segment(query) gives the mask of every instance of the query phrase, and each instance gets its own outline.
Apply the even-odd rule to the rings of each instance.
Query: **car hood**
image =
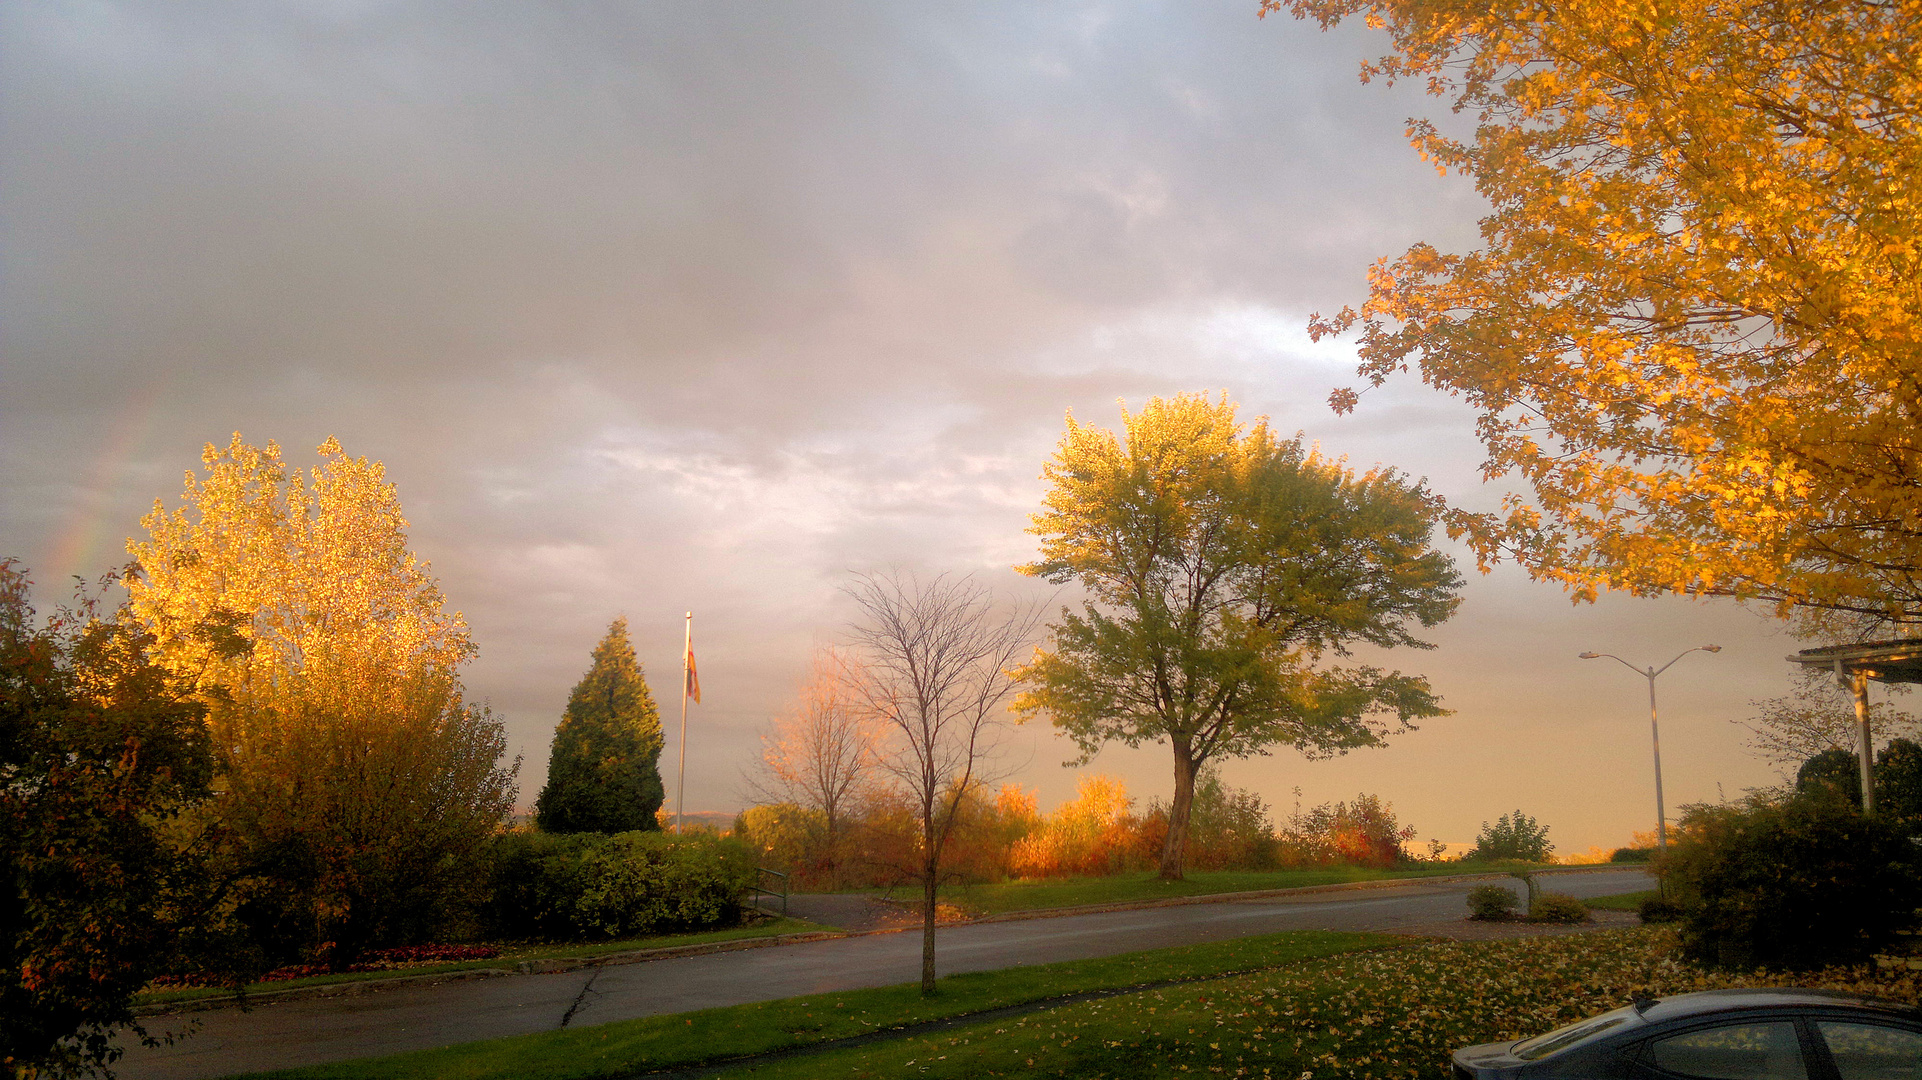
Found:
[[[1516,1039],[1502,1042],[1475,1045],[1456,1050],[1452,1056],[1456,1063],[1468,1068],[1480,1070],[1516,1068],[1529,1063],[1512,1054],[1517,1043]]]

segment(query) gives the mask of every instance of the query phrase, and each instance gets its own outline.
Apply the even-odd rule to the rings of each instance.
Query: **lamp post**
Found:
[[[1720,646],[1711,644],[1686,650],[1658,669],[1652,666],[1642,669],[1613,654],[1586,652],[1579,654],[1580,659],[1608,658],[1615,659],[1647,679],[1649,692],[1649,702],[1654,763],[1655,787],[1658,815],[1658,827],[1657,834],[1658,852],[1666,853],[1666,831],[1665,808],[1662,785],[1655,688],[1656,678],[1684,656],[1696,651],[1715,653],[1720,651]]]

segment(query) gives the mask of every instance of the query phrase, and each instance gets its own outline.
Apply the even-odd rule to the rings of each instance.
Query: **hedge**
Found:
[[[638,831],[608,835],[591,833],[559,835],[519,831],[498,836],[494,844],[487,920],[491,934],[499,937],[559,940],[609,939],[730,925],[740,919],[739,899],[755,882],[755,868],[748,850],[737,842],[705,835],[680,836]]]

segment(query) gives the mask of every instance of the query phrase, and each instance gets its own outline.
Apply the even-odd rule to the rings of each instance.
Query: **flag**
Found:
[[[684,697],[690,697],[696,703],[700,703],[701,699],[700,687],[696,665],[690,642],[687,646],[684,662]]]

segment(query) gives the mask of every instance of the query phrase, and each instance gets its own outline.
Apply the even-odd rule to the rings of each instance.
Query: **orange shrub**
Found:
[[[1012,846],[1009,870],[1017,877],[1042,877],[1110,874],[1137,867],[1141,861],[1140,820],[1130,813],[1133,802],[1121,780],[1102,774],[1089,774],[1078,779],[1076,799],[1068,801]]]
[[[1406,858],[1400,844],[1414,836],[1415,828],[1399,826],[1390,804],[1371,794],[1358,794],[1352,803],[1335,802],[1292,814],[1281,841],[1281,863],[1291,866],[1323,866],[1341,863],[1372,867],[1390,867]]]

